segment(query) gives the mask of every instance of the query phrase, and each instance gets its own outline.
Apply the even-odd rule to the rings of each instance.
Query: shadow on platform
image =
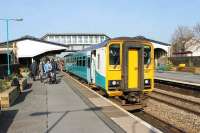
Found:
[[[102,107],[95,107],[93,108],[89,108],[76,110],[72,110],[60,111],[44,112],[36,112],[29,115],[31,116],[35,116],[46,115],[54,113],[67,113],[65,112],[69,113],[72,112],[85,111],[97,111],[102,110]]]
[[[18,110],[9,110],[5,111],[2,111],[0,115],[0,133],[4,133],[8,132],[9,127],[10,127],[13,122],[15,117],[18,112]]]
[[[61,111],[47,112],[36,112],[29,115],[31,116],[35,116],[46,115],[54,113],[63,113],[61,117],[59,117],[53,125],[47,129],[46,133],[50,132],[65,116],[69,113],[71,112],[86,111],[98,111],[102,109],[101,107],[96,107],[92,108],[89,108],[77,110],[73,110]]]
[[[27,95],[31,92],[32,92],[32,88],[31,90],[32,84],[28,84],[27,86],[22,93],[21,92],[19,96],[14,103],[13,102],[12,106],[20,103],[24,101]]]

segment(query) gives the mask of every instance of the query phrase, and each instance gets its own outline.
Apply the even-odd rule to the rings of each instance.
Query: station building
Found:
[[[76,51],[81,50],[85,48],[86,48],[91,45],[100,43],[110,38],[106,35],[101,33],[50,33],[45,35],[40,39],[44,40],[54,42],[65,44],[69,47],[69,50]]]

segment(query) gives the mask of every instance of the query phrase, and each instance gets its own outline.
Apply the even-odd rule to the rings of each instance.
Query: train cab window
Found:
[[[144,64],[146,65],[150,64],[151,56],[151,47],[150,46],[146,46],[145,44],[144,49]]]
[[[120,65],[120,45],[116,44],[113,44],[109,46],[109,64],[112,65]]]

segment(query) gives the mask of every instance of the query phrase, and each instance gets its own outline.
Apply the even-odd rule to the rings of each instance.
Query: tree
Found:
[[[198,23],[194,26],[193,31],[196,38],[200,39],[200,23]]]
[[[195,35],[194,39],[193,44],[190,45],[192,46],[196,49],[193,50],[198,51],[199,51],[200,47],[200,23],[198,23],[193,27],[194,37]]]
[[[175,52],[185,52],[187,50],[188,46],[189,45],[186,45],[188,41],[192,39],[194,37],[194,33],[193,32],[189,27],[185,26],[178,26],[174,33],[173,34],[171,42],[172,40],[172,48],[171,46],[172,50],[170,50],[174,53]]]

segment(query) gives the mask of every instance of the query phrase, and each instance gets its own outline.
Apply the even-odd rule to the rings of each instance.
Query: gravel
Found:
[[[195,133],[199,133],[200,131],[200,116],[177,108],[160,102],[152,99],[149,99],[148,103],[148,107],[146,107],[144,111],[159,119],[164,121],[184,131],[184,132]]]

